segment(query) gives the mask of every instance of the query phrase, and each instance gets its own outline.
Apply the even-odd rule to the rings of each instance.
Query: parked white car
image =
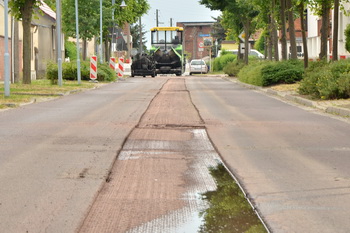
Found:
[[[195,73],[204,73],[204,74],[208,73],[208,67],[205,61],[200,59],[195,59],[190,62],[190,70],[189,74],[191,75]]]

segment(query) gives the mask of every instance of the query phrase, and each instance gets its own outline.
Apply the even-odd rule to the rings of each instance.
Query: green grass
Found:
[[[29,103],[35,100],[37,101],[40,100],[54,97],[72,91],[92,88],[99,85],[95,83],[91,83],[87,81],[82,81],[81,85],[78,84],[77,81],[64,81],[62,86],[54,85],[51,84],[50,80],[36,80],[31,82],[33,84],[10,84],[10,96],[5,98],[4,93],[4,84],[0,84],[0,93],[1,91],[0,100],[0,109],[15,107],[21,104]]]

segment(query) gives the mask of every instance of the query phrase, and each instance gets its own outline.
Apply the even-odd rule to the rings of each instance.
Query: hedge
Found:
[[[114,81],[116,78],[116,73],[110,68],[108,64],[98,64],[97,75],[97,80],[100,81]],[[76,62],[72,61],[70,62],[66,62],[62,63],[62,79],[67,80],[77,80],[77,66]],[[47,79],[51,80],[52,84],[56,84],[58,79],[58,67],[56,63],[50,62],[47,64],[46,75]],[[84,61],[82,62],[81,63],[81,79],[84,80],[90,80],[90,62],[88,61]]]
[[[310,95],[315,98],[325,99],[329,99],[350,98],[350,60],[342,60],[338,61],[329,63],[324,61],[311,62],[308,69],[306,69],[303,80],[300,82],[299,93],[302,94]]]

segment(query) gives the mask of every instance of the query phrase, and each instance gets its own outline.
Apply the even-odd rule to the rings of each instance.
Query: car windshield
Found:
[[[196,60],[194,61],[193,62],[192,60],[191,65],[205,65],[204,61],[197,60],[199,61]]]

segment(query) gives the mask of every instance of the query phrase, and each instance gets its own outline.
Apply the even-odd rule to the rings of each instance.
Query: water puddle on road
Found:
[[[222,164],[219,164],[215,167],[210,168],[210,173],[214,179],[217,185],[217,189],[215,191],[211,191],[201,194],[203,199],[207,201],[209,207],[200,213],[203,218],[203,222],[200,226],[198,232],[206,233],[213,232],[244,232],[248,233],[263,232],[267,232],[265,228],[245,198],[244,195],[237,184]]]

